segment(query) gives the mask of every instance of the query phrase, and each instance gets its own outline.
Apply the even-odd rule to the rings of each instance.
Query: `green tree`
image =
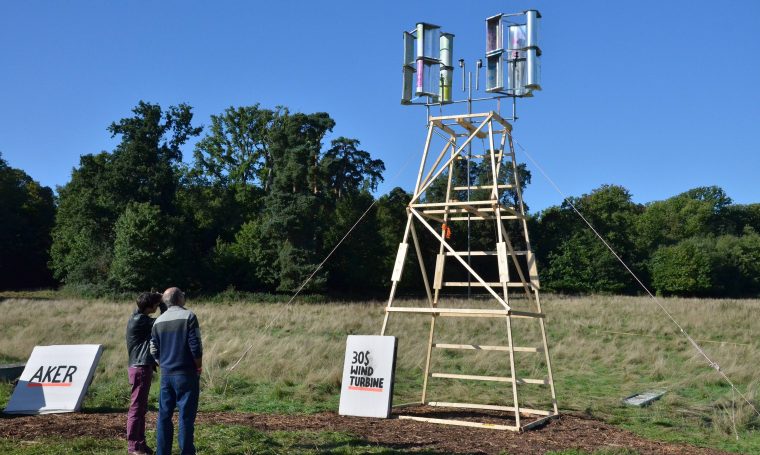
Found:
[[[638,221],[638,231],[643,247],[652,253],[659,245],[672,244],[691,237],[710,234],[723,234],[721,227],[723,217],[732,201],[722,189],[713,186],[695,188],[663,201],[657,201],[647,205],[646,209]]]
[[[714,242],[706,238],[693,237],[682,241],[674,245],[661,246],[653,255],[650,264],[652,279],[652,285],[658,293],[682,295],[705,295],[710,293],[714,286]]]
[[[48,286],[52,284],[52,276],[47,267],[55,207],[52,189],[42,186],[21,170],[12,168],[3,160],[0,153],[0,227],[0,289],[17,289]]]
[[[121,136],[121,141],[111,154],[105,152],[80,157],[80,166],[73,170],[71,181],[59,190],[59,209],[57,213],[51,252],[51,263],[55,276],[66,284],[103,287],[109,278],[115,237],[114,225],[130,202],[142,202],[157,206],[164,213],[173,214],[177,213],[176,194],[180,175],[181,147],[189,138],[200,133],[200,128],[193,127],[191,107],[183,104],[162,110],[160,106],[141,101],[133,110],[133,116],[113,123],[108,129],[113,136]]]
[[[326,264],[328,275],[327,288],[343,292],[377,291],[387,283],[390,272],[384,268],[383,254],[386,254],[376,223],[377,207],[373,206],[362,221],[354,226],[357,221],[373,202],[373,196],[365,191],[354,193],[349,193],[338,200],[331,214],[332,221],[325,230],[324,239],[324,250],[328,252],[337,245],[349,230],[353,229]]]
[[[323,154],[320,160],[321,173],[325,181],[326,190],[339,198],[348,193],[355,193],[359,191],[373,191],[377,189],[377,184],[383,180],[382,173],[385,169],[383,161],[372,158],[368,152],[358,149],[360,142],[356,139],[351,139],[344,137],[339,137],[331,142],[331,148]]]
[[[162,289],[175,282],[178,277],[172,276],[176,266],[175,235],[173,228],[177,223],[168,216],[162,213],[159,207],[148,203],[129,203],[115,224],[115,239],[113,249],[113,259],[110,269],[109,277],[113,287],[122,290],[134,291],[155,288]]]
[[[270,151],[270,134],[281,119],[287,112],[284,108],[264,109],[258,104],[251,106],[229,107],[220,115],[211,115],[211,124],[206,135],[196,146],[193,172],[213,183],[226,187],[247,187],[255,184],[267,190],[271,184],[273,164],[273,157]]]
[[[557,291],[574,292],[633,292],[638,286],[618,261],[574,212],[571,204],[578,209],[626,263],[646,280],[645,256],[637,243],[636,222],[643,210],[642,206],[632,202],[630,193],[624,187],[613,185],[603,185],[590,193],[564,202],[560,207],[551,207],[540,214],[536,223],[538,233],[534,237],[540,264],[539,272],[546,287]]]

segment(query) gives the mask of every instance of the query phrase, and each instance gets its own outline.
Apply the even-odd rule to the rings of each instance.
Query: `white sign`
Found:
[[[339,409],[339,415],[385,418],[390,416],[392,397],[397,341],[395,336],[371,336],[349,335],[347,339]]]
[[[4,412],[20,414],[36,414],[79,411],[82,401],[92,379],[102,352],[102,345],[58,345],[54,346],[35,346]]]

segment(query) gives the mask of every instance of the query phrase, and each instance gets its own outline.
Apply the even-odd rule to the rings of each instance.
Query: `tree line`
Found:
[[[336,122],[325,112],[304,114],[279,107],[268,109],[259,105],[232,107],[212,117],[206,129],[194,125],[192,107],[182,104],[165,108],[141,101],[128,117],[112,123],[107,130],[120,141],[113,151],[82,155],[68,183],[58,188],[57,197],[21,170],[12,168],[0,159],[0,290],[62,285],[79,294],[98,295],[176,285],[198,293],[214,293],[229,289],[264,292],[293,292],[317,269],[305,292],[375,296],[386,293],[411,194],[398,187],[376,198],[373,194],[383,179],[384,163],[363,149],[357,139],[342,136],[325,143]],[[567,293],[638,293],[641,289],[573,210],[574,205],[642,279],[660,294],[714,296],[755,296],[760,294],[760,204],[738,205],[718,187],[699,187],[670,198],[646,204],[633,203],[630,193],[622,186],[606,185],[530,216],[530,231],[544,290]],[[407,263],[401,292],[418,292],[422,289],[417,266]],[[317,270],[319,264],[370,205],[366,216],[325,265]],[[492,232],[474,229],[470,239],[473,249],[491,243]],[[471,165],[469,180],[487,184],[488,172]],[[183,162],[182,149],[196,136],[191,165]],[[522,164],[518,170],[523,190],[530,182],[530,173]],[[422,243],[432,261],[437,245],[429,239]],[[455,168],[454,181],[466,180],[465,169]],[[428,190],[430,199],[446,189],[435,185]],[[516,193],[507,191],[504,202],[513,206]],[[463,232],[455,232],[452,242],[463,243]],[[504,177],[513,170],[503,166]]]

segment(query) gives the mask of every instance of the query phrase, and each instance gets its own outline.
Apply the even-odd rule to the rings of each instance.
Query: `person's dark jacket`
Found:
[[[152,329],[155,319],[137,310],[136,309],[128,321],[126,333],[126,340],[129,359],[129,366],[155,366],[156,362],[150,352],[150,341]],[[160,305],[161,314],[166,310],[166,306],[163,302]]]

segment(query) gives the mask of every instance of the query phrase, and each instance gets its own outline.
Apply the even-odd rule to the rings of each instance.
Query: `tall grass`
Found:
[[[636,297],[599,296],[565,298],[548,295],[543,302],[560,409],[587,413],[658,438],[721,445],[739,435],[760,447],[760,439],[752,432],[759,422],[752,410],[740,400],[650,300]],[[337,408],[346,335],[353,334],[378,334],[383,319],[382,303],[275,304],[232,300],[225,302],[190,301],[187,306],[197,313],[205,345],[202,408],[253,411],[305,412]],[[92,408],[123,408],[127,404],[125,326],[134,304],[99,300],[40,300],[13,298],[0,302],[0,359],[25,359],[36,344],[101,343],[105,348],[86,406]],[[760,377],[760,355],[756,334],[760,333],[760,300],[666,299],[662,303],[748,397],[754,399]],[[391,316],[388,333],[400,337],[395,402],[419,401],[430,316]],[[435,340],[442,343],[506,344],[506,327],[502,319],[439,318]],[[433,360],[432,371],[510,376],[507,353],[497,352],[436,350]],[[430,384],[430,400],[496,403],[511,399],[511,386],[433,379]],[[635,392],[661,388],[668,391],[661,401],[644,410],[623,407],[621,399]],[[515,345],[540,346],[538,324],[533,320],[514,320]],[[539,379],[545,375],[542,354],[520,353],[517,358],[518,375]],[[527,405],[547,408],[548,392],[544,386],[522,385],[519,392]],[[232,372],[227,370],[251,344],[253,348]],[[452,300],[444,306],[464,305],[464,301]],[[420,302],[407,301],[400,305],[424,305]]]

